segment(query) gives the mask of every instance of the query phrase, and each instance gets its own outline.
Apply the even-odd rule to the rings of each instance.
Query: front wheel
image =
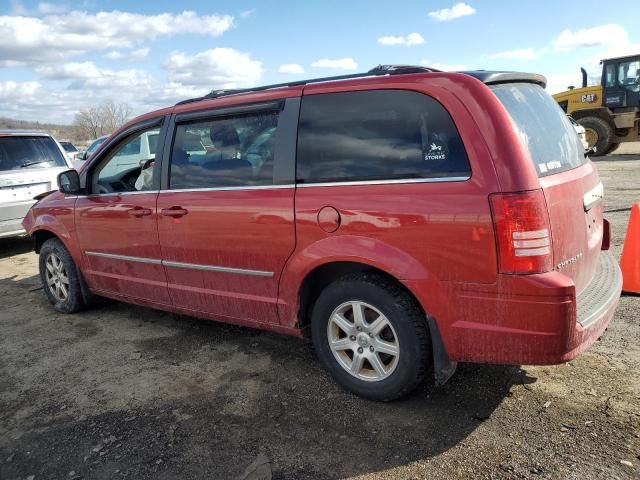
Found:
[[[430,340],[424,315],[412,297],[400,286],[380,276],[373,274],[358,274],[345,277],[329,285],[318,297],[312,313],[312,336],[314,347],[320,359],[336,381],[342,386],[356,394],[374,400],[388,401],[399,398],[413,390],[423,380],[430,357]]]
[[[57,311],[64,313],[74,313],[82,309],[84,305],[79,275],[74,262],[71,256],[63,244],[56,238],[50,238],[41,246],[39,261],[39,268],[42,285],[47,297]]]

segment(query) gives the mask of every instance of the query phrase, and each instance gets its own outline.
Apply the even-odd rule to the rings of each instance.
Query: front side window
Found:
[[[94,177],[94,193],[105,193],[150,190],[158,188],[154,185],[153,172],[155,161],[155,143],[153,151],[145,145],[150,137],[159,135],[159,130],[157,128],[136,133],[122,141],[108,153],[106,157],[95,170]]]
[[[172,149],[169,181],[171,189],[186,189],[257,186],[273,185],[273,169],[278,113],[273,112],[227,118],[201,120],[177,125]]]
[[[52,138],[45,136],[32,136],[10,135],[8,136],[0,136],[0,171],[17,170],[32,168],[63,167],[67,166],[62,153]]]
[[[470,167],[463,143],[450,116],[441,104],[429,97],[417,92],[394,90],[365,91],[303,96],[298,134],[297,180],[304,183],[453,177],[462,179],[470,176]]]

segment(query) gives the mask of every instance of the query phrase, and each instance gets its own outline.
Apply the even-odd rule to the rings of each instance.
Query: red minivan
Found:
[[[546,80],[540,75],[485,71],[446,73],[412,66],[380,66],[366,73],[231,91],[220,91],[136,118],[110,137],[81,169],[60,174],[59,189],[36,202],[23,222],[40,255],[40,274],[46,295],[58,311],[73,313],[88,304],[94,294],[140,305],[312,339],[317,354],[337,382],[353,392],[372,399],[393,400],[414,389],[432,365],[436,383],[446,382],[459,362],[526,364],[556,364],[576,357],[602,335],[613,316],[621,290],[621,273],[609,249],[610,227],[603,217],[602,184],[568,119],[544,89]],[[118,159],[136,152],[144,134],[158,135],[155,154],[134,166]]]

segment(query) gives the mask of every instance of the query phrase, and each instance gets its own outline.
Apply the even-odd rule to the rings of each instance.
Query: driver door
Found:
[[[87,195],[79,197],[76,204],[76,221],[77,235],[83,256],[85,278],[91,289],[109,296],[119,296],[162,304],[170,304],[164,270],[162,266],[157,226],[157,204],[159,173],[153,164],[154,154],[149,153],[150,158],[139,158],[136,162],[122,161],[134,151],[138,151],[142,140],[149,135],[163,135],[161,117],[156,123],[124,134],[120,140],[116,139],[93,161],[87,172]],[[146,182],[138,181],[143,173],[140,163],[148,165],[152,172],[145,172]]]

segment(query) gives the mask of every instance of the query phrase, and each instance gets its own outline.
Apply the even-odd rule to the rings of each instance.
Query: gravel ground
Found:
[[[611,328],[588,352],[569,364],[549,367],[513,367],[463,364],[448,384],[438,389],[425,384],[409,398],[389,404],[365,401],[341,390],[322,370],[308,346],[292,338],[110,302],[72,316],[55,314],[38,285],[37,258],[26,239],[0,241],[0,479],[101,479],[105,478],[156,479],[236,478],[261,453],[271,461],[275,478],[450,479],[484,478],[551,479],[640,479],[640,297],[623,296]],[[605,185],[607,216],[613,227],[613,251],[619,256],[631,204],[640,200],[640,155],[614,155],[596,161]]]

